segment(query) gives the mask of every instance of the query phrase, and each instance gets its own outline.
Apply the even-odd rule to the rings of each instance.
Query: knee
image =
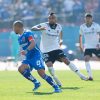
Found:
[[[18,69],[19,72],[22,73],[23,73],[24,69],[25,70],[21,65]]]
[[[22,70],[21,65],[18,69],[18,70],[21,74]]]
[[[55,73],[49,70],[49,71],[51,75],[51,76],[55,77]]]
[[[52,62],[48,62],[46,63],[47,67],[49,67],[53,66],[53,63]]]
[[[46,78],[46,74],[44,74],[40,75],[41,78],[44,79]]]
[[[55,76],[55,72],[53,68],[54,67],[49,67],[48,69],[50,73],[53,77]]]
[[[45,70],[43,69],[39,70],[37,70],[38,73],[41,78],[44,78],[45,74]]]
[[[61,58],[61,61],[68,65],[70,64],[70,61],[66,58]]]

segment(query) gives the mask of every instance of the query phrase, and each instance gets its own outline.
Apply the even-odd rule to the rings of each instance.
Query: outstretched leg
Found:
[[[70,69],[76,73],[82,80],[87,80],[87,78],[80,72],[78,68],[65,57],[62,57],[61,60],[63,62],[67,65],[68,65]]]
[[[45,80],[46,80],[46,82],[50,84],[54,89],[54,92],[61,92],[61,90],[58,85],[56,85],[52,78],[46,74],[45,75],[45,70],[43,69],[39,69],[41,70],[37,70],[38,74]]]
[[[55,74],[55,73],[52,62],[47,62],[46,64],[48,68],[49,72],[55,81],[58,86],[61,87],[62,85],[60,81],[56,75]]]

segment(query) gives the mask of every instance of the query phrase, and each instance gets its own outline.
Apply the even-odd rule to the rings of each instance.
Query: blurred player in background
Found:
[[[22,63],[18,69],[19,72],[27,79],[33,82],[33,83],[35,87],[34,87],[33,91],[37,90],[40,86],[40,82],[32,76],[31,72],[33,68],[37,70],[38,74],[53,87],[55,91],[53,92],[61,92],[61,90],[58,85],[56,85],[54,81],[53,81],[51,77],[46,74],[45,73],[45,68],[44,66],[42,56],[41,58],[41,53],[35,42],[33,35],[34,34],[30,31],[25,31],[24,28],[23,23],[20,21],[15,21],[13,24],[13,28],[15,33],[19,35],[18,41],[22,49],[22,51],[20,51],[23,56],[24,54],[26,58],[22,61]]]
[[[18,41],[18,37],[15,33],[15,32],[12,31],[10,34],[9,41],[10,39],[11,52],[11,56],[15,58],[14,62],[15,61],[16,63],[16,58],[19,52],[19,46]]]
[[[95,54],[96,56],[96,58],[97,56],[100,62],[100,25],[94,22],[93,23],[93,18],[91,13],[86,13],[85,18],[85,23],[80,26],[80,36],[79,37],[80,49],[83,53],[84,52],[85,62],[86,69],[88,73],[89,79],[89,80],[93,80],[93,78],[91,70],[90,63],[89,62],[92,56],[92,54]],[[84,36],[85,42],[85,44],[83,48],[83,45],[82,40],[82,36]],[[84,50],[84,49],[85,49],[85,53]]]
[[[41,39],[40,47],[42,52],[44,56],[44,60],[47,66],[50,73],[53,77],[56,83],[60,86],[62,85],[61,82],[60,82],[55,74],[55,72],[53,66],[54,62],[57,60],[63,62],[67,65],[68,65],[70,69],[76,73],[81,79],[86,80],[87,78],[82,74],[80,72],[76,66],[68,60],[68,59],[64,53],[61,49],[60,46],[62,43],[62,29],[61,25],[57,23],[57,18],[55,13],[50,13],[50,15],[48,17],[48,22],[42,23],[38,25],[32,27],[32,30],[35,31],[40,31],[42,32]]]

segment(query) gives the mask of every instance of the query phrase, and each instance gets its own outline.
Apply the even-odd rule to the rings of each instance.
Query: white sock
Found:
[[[71,70],[75,72],[79,71],[78,70],[78,69],[74,64],[70,62],[70,64],[68,65]]]
[[[61,85],[61,83],[57,77],[56,78],[55,72],[53,67],[48,67],[48,69],[53,78],[58,85]]]
[[[90,77],[92,77],[92,73],[91,69],[90,64],[89,62],[85,62],[86,69],[89,76]]]
[[[77,67],[72,63],[70,61],[69,68],[73,71],[80,77],[84,74],[81,74],[81,73]]]

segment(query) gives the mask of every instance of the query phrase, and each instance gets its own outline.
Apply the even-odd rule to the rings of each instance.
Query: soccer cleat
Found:
[[[33,91],[36,91],[41,85],[41,83],[39,81],[38,83],[34,83],[34,87]]]
[[[59,93],[63,91],[59,88],[60,87],[56,85],[54,88],[54,92],[57,93]]]
[[[87,81],[89,79],[87,77],[82,74],[81,74],[80,78],[83,80]]]
[[[57,84],[61,89],[62,85],[60,84]]]
[[[93,78],[91,77],[88,78],[89,81],[93,81]]]

